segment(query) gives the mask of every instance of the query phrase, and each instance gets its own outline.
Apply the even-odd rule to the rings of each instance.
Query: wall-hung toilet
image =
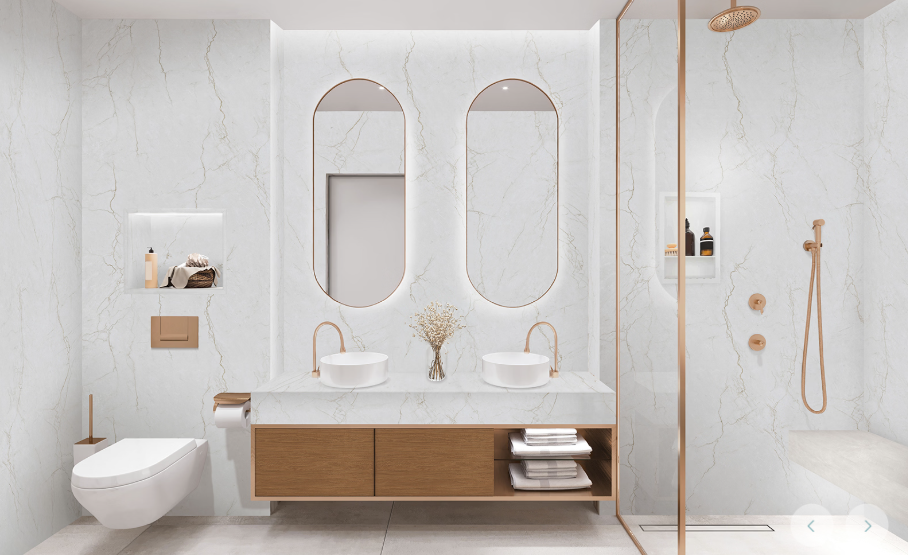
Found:
[[[103,525],[109,528],[120,529],[140,527],[151,523],[164,515],[198,486],[208,452],[208,440],[188,439],[126,438],[82,461],[73,468],[71,486],[76,499]]]

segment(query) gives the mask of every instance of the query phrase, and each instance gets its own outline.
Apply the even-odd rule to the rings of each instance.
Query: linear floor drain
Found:
[[[688,524],[685,531],[692,532],[774,532],[774,529],[767,525],[740,525],[732,524],[726,525],[704,524],[700,525],[694,524]],[[644,532],[678,532],[678,525],[639,525]]]

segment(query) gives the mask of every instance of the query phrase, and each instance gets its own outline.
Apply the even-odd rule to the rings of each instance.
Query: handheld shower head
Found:
[[[731,0],[731,8],[718,14],[711,19],[708,24],[709,29],[716,32],[728,32],[738,30],[751,24],[757,20],[760,16],[761,12],[758,8],[751,6],[745,6],[737,7],[736,0]]]

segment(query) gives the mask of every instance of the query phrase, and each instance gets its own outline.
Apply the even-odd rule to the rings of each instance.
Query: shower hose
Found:
[[[804,247],[811,251],[812,261],[805,334],[804,339],[801,379],[801,394],[804,405],[811,413],[818,414],[825,412],[827,405],[827,398],[824,357],[821,298],[820,273],[820,253],[822,245],[819,227],[826,223],[818,219],[814,224],[816,240],[813,244],[805,243]],[[806,371],[808,346],[814,279],[816,279],[818,329],[820,371],[822,390],[822,407],[818,410],[814,410],[809,404],[806,397]]]

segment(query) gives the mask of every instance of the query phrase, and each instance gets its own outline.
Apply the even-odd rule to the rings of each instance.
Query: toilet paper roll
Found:
[[[249,426],[249,416],[247,412],[250,408],[250,401],[243,404],[219,404],[215,410],[215,423],[218,428],[245,428]]]

